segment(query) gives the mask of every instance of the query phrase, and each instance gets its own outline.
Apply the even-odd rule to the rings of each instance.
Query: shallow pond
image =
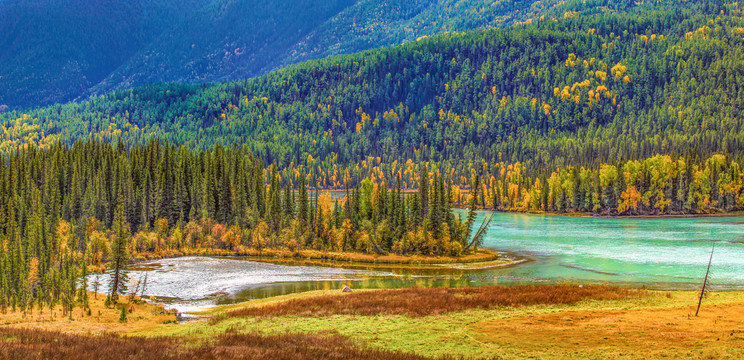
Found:
[[[508,268],[480,270],[427,270],[366,268],[344,269],[333,267],[306,266],[301,262],[290,261],[260,262],[237,259],[188,257],[155,261],[139,265],[129,271],[130,289],[147,279],[144,294],[184,313],[213,306],[311,290],[338,289],[346,285],[356,288],[395,288],[413,286],[475,286],[497,284],[570,282],[587,283],[612,283],[661,289],[693,289],[700,286],[714,241],[716,246],[711,269],[712,288],[719,290],[744,289],[744,225],[740,217],[669,218],[665,219],[564,217],[560,216],[496,213],[484,239],[484,247],[524,254],[532,261]],[[102,274],[99,278],[101,293],[107,288],[108,276]],[[480,212],[478,219],[482,220],[486,212]],[[96,276],[90,276],[89,283],[93,282]]]

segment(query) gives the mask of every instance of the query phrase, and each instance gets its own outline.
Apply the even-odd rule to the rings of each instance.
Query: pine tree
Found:
[[[126,322],[127,322],[127,311],[126,306],[122,305],[120,307],[120,314],[119,321],[123,323]]]
[[[478,193],[480,188],[480,178],[478,174],[474,174],[471,184],[469,198],[469,206],[467,218],[466,223],[466,228],[465,235],[462,239],[466,240],[471,234],[476,217],[475,211],[477,206]]]
[[[217,216],[218,221],[224,224],[228,224],[232,222],[233,208],[232,200],[233,198],[233,192],[231,182],[230,175],[226,168],[225,157],[224,152],[220,151],[218,154],[216,151],[216,162],[217,168],[216,172],[220,184],[219,197],[219,208]]]
[[[203,175],[202,182],[202,187],[201,194],[203,198],[201,203],[202,207],[201,217],[206,218],[214,218],[217,214],[218,203],[217,192],[215,184],[215,176],[213,164],[214,161],[209,152],[204,154],[203,168],[202,175]]]
[[[298,200],[298,212],[297,217],[299,225],[300,235],[306,231],[308,224],[307,225],[308,213],[308,199],[307,188],[304,175],[302,171],[300,171],[299,179]]]
[[[157,189],[156,194],[155,205],[156,217],[160,219],[167,219],[172,223],[176,222],[178,215],[173,207],[175,200],[174,187],[176,184],[176,179],[174,173],[174,164],[172,163],[171,148],[167,143],[157,168],[156,185]]]
[[[295,214],[295,206],[293,193],[291,185],[288,184],[284,186],[284,193],[282,209],[283,214],[286,219],[290,219],[294,218]]]
[[[113,276],[110,297],[113,302],[117,302],[119,290],[122,285],[122,269],[129,258],[128,249],[130,234],[126,221],[125,223],[121,191],[118,195],[118,205],[115,212],[113,228],[114,236],[112,244],[112,250]]]
[[[271,181],[269,191],[269,203],[267,215],[267,218],[273,232],[279,232],[282,221],[281,191],[279,179],[276,170],[275,166],[272,165],[271,172]]]
[[[419,226],[421,223],[427,216],[429,212],[429,187],[428,168],[425,164],[421,171],[419,181],[419,186],[418,197],[420,201],[418,221],[415,225]]]
[[[83,310],[89,309],[88,281],[88,272],[87,265],[84,259],[79,260],[80,273],[80,287],[78,288],[77,301],[80,305]]]

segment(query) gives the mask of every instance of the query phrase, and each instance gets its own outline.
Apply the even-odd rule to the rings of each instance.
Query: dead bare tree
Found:
[[[480,226],[478,230],[470,242],[463,250],[464,252],[475,246],[476,248],[481,241],[487,230],[493,217],[493,214],[487,214]]]
[[[712,261],[712,257],[715,249],[715,242],[713,242],[713,246],[711,252],[709,261],[701,290],[699,298],[699,302],[697,308],[695,316],[697,317],[701,306],[702,300],[706,293],[707,292],[709,291],[708,286],[708,282],[710,269]]]

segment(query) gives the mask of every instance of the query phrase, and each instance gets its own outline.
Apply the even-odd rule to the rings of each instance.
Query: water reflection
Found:
[[[350,270],[336,267],[308,266],[308,262],[283,260],[276,260],[272,263],[232,258],[182,257],[138,264],[127,270],[129,291],[140,287],[140,294],[181,312],[192,312],[215,306],[314,290],[339,290],[347,285],[354,289],[374,289],[414,287],[456,287],[489,285],[503,283],[522,283],[536,281],[532,279],[513,279],[488,270],[424,269],[399,267],[385,268],[362,267]],[[101,283],[99,292],[108,292],[109,274],[101,276],[92,275],[88,282],[92,284],[97,277]],[[142,286],[146,278],[147,286]]]
[[[228,299],[244,289],[258,288],[262,285],[286,282],[299,282],[343,281],[359,279],[363,276],[378,276],[377,274],[356,270],[333,268],[298,266],[289,266],[260,262],[204,257],[183,257],[138,264],[127,271],[127,287],[131,293],[139,289],[136,294],[154,298],[172,307],[182,310],[187,308],[191,310],[211,306],[221,299]],[[88,280],[92,287],[97,278],[100,283],[99,292],[108,292],[110,273],[102,277],[93,274]]]

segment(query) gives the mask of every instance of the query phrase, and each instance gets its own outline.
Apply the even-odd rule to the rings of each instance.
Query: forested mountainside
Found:
[[[289,2],[244,0],[240,1],[218,1],[193,16],[181,25],[166,32],[90,91],[99,94],[143,84],[161,82],[193,83],[242,79],[256,76],[294,63],[341,54],[347,54],[374,48],[396,45],[422,37],[447,32],[505,26],[543,16],[559,2],[554,0],[540,1],[529,0],[511,1],[449,0],[340,0],[330,1],[306,0]]]
[[[398,46],[298,64],[254,79],[207,85],[160,84],[141,87],[74,103],[0,114],[2,133],[0,172],[0,310],[52,307],[60,302],[68,313],[76,304],[85,308],[88,297],[76,279],[87,272],[113,266],[115,273],[132,256],[164,256],[182,254],[260,254],[268,248],[295,255],[300,250],[460,256],[478,246],[478,237],[472,238],[476,208],[516,211],[580,212],[611,215],[717,213],[744,209],[743,135],[744,23],[739,6],[710,0],[615,6],[599,1],[563,3],[564,15],[504,29],[444,34]],[[334,201],[327,189],[343,189],[343,196]],[[452,210],[456,205],[469,208],[462,217]]]
[[[0,104],[4,108],[27,108],[84,98],[88,96],[155,82],[173,82],[196,83],[242,79],[259,75],[286,65],[306,60],[397,44],[437,33],[508,25],[542,16],[559,3],[554,0],[535,2],[531,1],[429,0],[310,0],[290,1],[224,0],[140,0],[132,1],[110,0],[93,2],[49,0],[36,1],[8,0],[0,3]]]
[[[300,64],[250,80],[199,86],[169,84],[146,86],[80,102],[0,115],[4,127],[0,148],[4,153],[31,141],[42,147],[55,142],[71,143],[77,139],[91,138],[135,144],[157,138],[199,150],[216,144],[246,144],[252,153],[284,170],[292,164],[311,166],[328,175],[338,165],[357,167],[374,162],[388,175],[408,161],[429,162],[468,178],[471,168],[488,166],[496,162],[521,162],[525,168],[546,171],[567,165],[591,167],[662,154],[685,155],[690,151],[705,159],[715,153],[741,158],[744,63],[744,25],[738,5],[691,1],[684,6],[642,5],[627,12],[597,11],[598,6],[575,4],[576,16],[505,29],[446,34],[395,47]]]
[[[470,188],[473,173],[482,176],[481,206],[520,210],[583,211],[610,213],[682,213],[738,210],[741,206],[742,114],[744,97],[742,89],[744,26],[738,5],[716,2],[690,2],[685,11],[674,3],[634,6],[621,13],[597,2],[564,4],[570,11],[560,20],[548,20],[506,29],[446,34],[395,47],[309,62],[248,80],[210,85],[151,85],[79,102],[22,112],[13,111],[2,114],[3,136],[0,148],[6,154],[29,142],[43,149],[57,142],[70,144],[80,138],[117,142],[129,147],[156,139],[193,150],[209,150],[216,144],[241,144],[266,166],[274,163],[285,185],[297,186],[297,172],[312,174],[314,187],[343,189],[347,168],[353,185],[370,176],[391,185],[401,172],[403,188],[416,188],[422,167],[443,173],[452,184]]]

